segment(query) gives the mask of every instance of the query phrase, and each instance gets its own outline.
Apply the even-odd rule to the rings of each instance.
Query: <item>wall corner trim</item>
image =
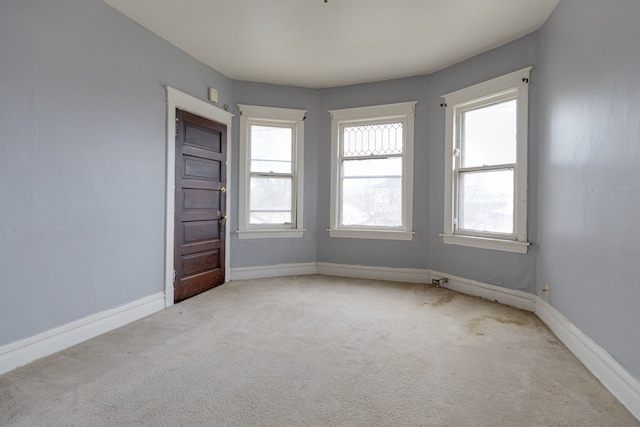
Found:
[[[627,372],[621,364],[603,348],[594,341],[558,311],[541,298],[536,297],[535,313],[583,364],[636,418],[640,421],[640,381]]]
[[[380,280],[396,281],[414,283],[430,283],[429,270],[425,269],[399,268],[353,265],[348,265],[320,262],[317,265],[317,274],[335,276],[358,278]]]
[[[0,348],[0,374],[2,374],[41,358],[57,352],[150,315],[165,308],[165,294],[161,292],[137,300],[124,305],[97,313],[25,339],[5,345]]]
[[[291,276],[300,275],[311,275],[317,273],[315,262],[310,262],[308,263],[282,264],[269,266],[237,267],[231,269],[231,280],[246,280],[266,278]]]
[[[481,282],[471,279],[456,276],[436,271],[431,270],[430,274],[432,278],[447,278],[448,280],[444,287],[464,294],[478,297],[517,308],[533,312],[535,309],[535,295],[523,291],[506,288]]]

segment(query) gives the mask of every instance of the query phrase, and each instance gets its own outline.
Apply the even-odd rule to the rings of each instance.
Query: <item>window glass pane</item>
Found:
[[[290,224],[292,221],[292,178],[288,177],[251,177],[250,200],[250,224]]]
[[[345,126],[343,129],[343,143],[342,148],[344,157],[351,157],[381,155],[403,154],[403,128],[401,121],[396,123],[388,123],[367,125]]]
[[[513,233],[514,213],[514,174],[513,169],[484,172],[466,172],[460,174],[459,211],[459,229],[470,230],[499,233]]]
[[[292,173],[292,164],[293,128],[283,127],[251,125],[251,172],[278,173]]]
[[[471,167],[516,163],[516,139],[517,125],[516,100],[514,99],[467,111],[462,113],[461,150],[462,167]]]
[[[390,159],[348,160],[343,161],[343,171],[341,201],[341,225],[352,226],[374,226],[397,227],[402,226],[402,158],[392,158]]]
[[[400,177],[402,174],[402,157],[392,157],[394,158],[378,159],[354,160],[343,160],[343,177],[378,177],[389,176]]]
[[[342,212],[341,225],[352,226],[377,226],[398,227],[402,225],[402,178],[355,178],[343,180],[342,203]]]

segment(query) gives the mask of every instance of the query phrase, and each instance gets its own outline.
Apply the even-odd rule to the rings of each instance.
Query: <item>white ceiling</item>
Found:
[[[540,28],[560,0],[327,0],[253,0],[103,0],[110,5],[196,58],[232,79],[315,88],[323,88],[431,73],[475,55],[506,43]]]

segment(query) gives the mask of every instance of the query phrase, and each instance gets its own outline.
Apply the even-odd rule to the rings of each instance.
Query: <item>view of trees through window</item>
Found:
[[[250,165],[251,170],[249,207],[249,224],[292,224],[293,166],[293,128],[287,127],[252,125],[251,130]]]
[[[505,101],[466,111],[461,114],[460,163],[458,189],[458,227],[462,229],[496,233],[514,233],[515,166],[516,162],[517,133],[516,99]]]

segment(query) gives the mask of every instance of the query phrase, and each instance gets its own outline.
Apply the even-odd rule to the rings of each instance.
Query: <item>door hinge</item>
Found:
[[[177,272],[174,268],[173,277],[173,283],[177,282],[176,281],[177,276]]]
[[[178,129],[179,131],[178,123],[179,119],[178,118],[174,119],[176,120],[175,129],[175,137],[179,136],[178,135]]]

